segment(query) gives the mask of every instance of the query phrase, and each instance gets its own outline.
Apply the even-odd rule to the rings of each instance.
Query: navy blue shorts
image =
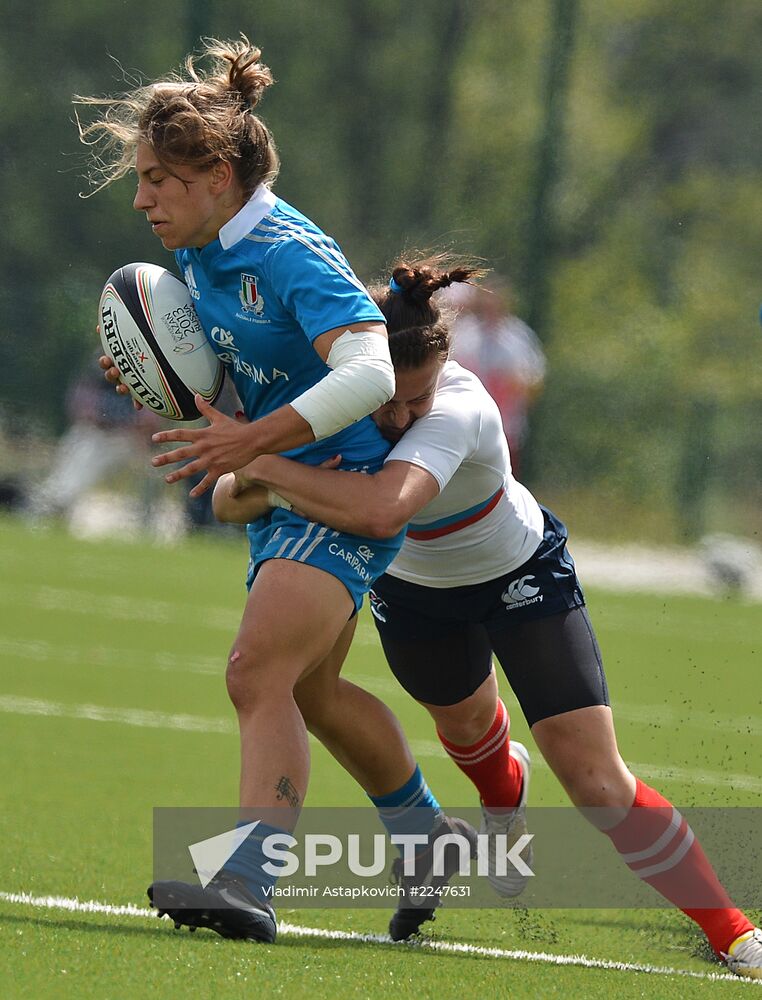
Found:
[[[434,705],[454,705],[473,694],[490,673],[493,654],[497,657],[530,725],[541,719],[583,707],[610,704],[601,658],[571,555],[566,550],[567,528],[549,511],[543,508],[545,524],[544,537],[534,554],[523,565],[501,577],[480,584],[439,589],[412,584],[385,574],[374,583],[370,594],[371,608],[388,662],[403,687],[417,700]]]

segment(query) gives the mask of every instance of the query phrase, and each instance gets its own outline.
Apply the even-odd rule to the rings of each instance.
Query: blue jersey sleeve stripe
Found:
[[[274,225],[267,225],[264,221],[258,225],[267,232],[280,233],[282,238],[302,236],[309,240],[319,247],[326,253],[332,256],[338,266],[349,275],[355,276],[351,266],[333,239],[322,233],[317,233],[289,220],[277,220],[267,217]]]
[[[337,250],[334,241],[322,233],[311,231],[303,226],[286,220],[276,220],[269,217],[267,221],[262,220],[255,228],[271,234],[278,234],[282,240],[296,234],[301,234],[307,236],[317,244],[321,245],[326,249]]]
[[[370,299],[370,297],[365,286],[361,283],[351,270],[347,271],[339,266],[338,262],[333,259],[301,235],[294,234],[293,238],[309,249],[322,259],[342,276]]]
[[[338,263],[344,265],[347,269],[351,270],[349,263],[331,238],[322,233],[310,231],[303,226],[286,220],[275,220],[269,217],[267,219],[274,224],[268,225],[263,221],[256,227],[268,233],[278,234],[281,239],[292,238],[298,236],[303,236],[336,258]]]
[[[252,242],[273,243],[281,242],[283,237],[275,237],[256,235],[252,232],[243,238]]]
[[[281,233],[283,238],[292,238],[297,240],[320,257],[355,286],[367,295],[367,288],[359,281],[345,257],[325,234],[319,235],[311,232],[296,223],[292,223],[287,220],[275,220],[268,216],[267,220],[276,223],[270,227],[262,222],[255,228],[261,228],[271,232]]]

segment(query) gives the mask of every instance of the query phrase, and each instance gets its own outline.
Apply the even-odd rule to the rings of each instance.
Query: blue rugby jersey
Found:
[[[255,420],[292,401],[328,374],[330,370],[311,345],[318,336],[332,329],[360,322],[383,322],[383,316],[352,269],[336,243],[307,218],[261,185],[247,204],[221,230],[217,239],[207,246],[177,251],[175,256],[208,339],[232,377],[248,419]],[[287,452],[288,456],[315,465],[340,452],[348,463],[358,463],[383,457],[390,448],[368,416],[330,437]]]

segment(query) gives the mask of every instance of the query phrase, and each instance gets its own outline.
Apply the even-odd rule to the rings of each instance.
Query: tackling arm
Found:
[[[249,424],[242,424],[225,416],[197,396],[196,403],[201,414],[210,421],[209,428],[161,431],[153,436],[154,443],[189,442],[187,447],[178,448],[155,457],[152,464],[159,466],[187,461],[186,465],[164,477],[168,483],[174,482],[206,470],[205,478],[189,493],[194,497],[202,494],[223,474],[242,467],[258,455],[289,450],[335,433],[373,411],[394,393],[394,378],[384,325],[374,323],[361,323],[327,332],[315,340],[314,348],[332,369],[328,375],[292,402]]]
[[[275,455],[262,455],[236,475],[237,482],[232,490],[228,484],[225,508],[228,520],[252,520],[247,514],[261,509],[261,494],[250,493],[247,487],[257,484],[279,494],[308,519],[328,525],[336,530],[376,538],[394,537],[419,510],[438,494],[439,488],[435,478],[424,470],[407,462],[390,461],[376,474],[338,471],[313,467]],[[238,489],[242,491],[236,496],[230,496]]]

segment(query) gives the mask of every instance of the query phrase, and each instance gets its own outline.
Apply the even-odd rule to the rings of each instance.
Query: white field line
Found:
[[[758,793],[762,793],[762,777],[747,775],[659,765],[633,762],[628,762],[628,766],[635,775],[641,775],[659,781],[668,781],[673,780],[685,783],[695,783],[722,788],[723,792],[731,791],[746,791]]]
[[[44,585],[14,588],[4,595],[6,605],[15,604],[47,611],[56,611],[105,619],[157,624],[186,626],[192,616],[194,623],[212,629],[220,629],[234,634],[239,625],[241,612],[230,607],[218,606],[190,606],[185,603],[133,597],[106,595],[102,592],[67,588],[56,588]]]
[[[109,669],[128,669],[132,671],[139,668],[155,671],[164,671],[223,676],[225,668],[225,655],[189,658],[182,655],[161,651],[151,653],[135,649],[121,649],[103,645],[81,646],[60,644],[38,639],[7,639],[0,637],[0,656],[11,659],[54,663],[58,666],[93,667]]]
[[[54,717],[122,724],[138,727],[224,734],[234,734],[238,732],[237,724],[231,719],[198,716],[187,714],[171,714],[148,710],[127,708],[116,708],[87,704],[69,704],[16,696],[0,696],[0,712],[13,714]]]
[[[12,695],[0,695],[0,713],[52,717],[121,724],[137,727],[230,735],[237,733],[238,728],[232,719],[181,714],[173,714],[144,709],[118,708],[88,704],[71,704]],[[685,783],[695,783],[722,788],[762,793],[762,777],[714,771],[639,763],[630,763],[633,772],[644,777],[666,780],[678,780]],[[413,740],[409,742],[415,755],[421,758],[445,756],[438,742],[426,740]],[[547,767],[542,760],[536,760],[539,767]]]
[[[171,714],[139,709],[120,709],[88,704],[68,704],[10,695],[0,695],[0,713],[61,718],[120,724],[136,727],[212,734],[235,735],[239,729],[233,720],[184,714]],[[442,746],[433,741],[410,741],[411,748],[416,757],[445,756]],[[317,742],[315,737],[309,734],[310,742]]]
[[[133,670],[138,668],[168,672],[178,672],[222,677],[224,672],[224,656],[197,657],[190,659],[182,655],[161,651],[150,653],[141,651],[101,646],[92,647],[64,645],[37,639],[5,639],[0,636],[0,656],[37,662],[54,662],[58,665],[83,666]],[[762,736],[762,718],[755,715],[719,715],[713,712],[697,710],[692,706],[645,705],[616,702],[614,709],[615,719],[647,726],[693,728],[708,732],[714,730],[741,736]],[[353,672],[351,668],[342,676],[367,690],[381,695],[402,696],[402,688],[393,676],[379,676]],[[359,644],[369,644],[373,637],[367,640],[361,639]],[[430,746],[436,748],[432,740]]]
[[[641,973],[665,976],[677,976],[714,981],[722,980],[751,985],[762,985],[759,981],[739,978],[729,973],[693,971],[645,964],[620,962],[590,958],[584,955],[568,955],[484,947],[457,942],[419,940],[421,941],[395,943],[396,948],[421,950],[447,954],[458,954],[505,960],[524,961],[561,966],[572,966],[613,971]],[[114,905],[57,896],[33,896],[27,893],[0,892],[0,901],[18,905],[83,913],[96,913],[145,919],[156,919],[156,914],[150,909],[133,905]],[[371,944],[394,944],[388,936],[315,928],[279,922],[278,927],[279,934],[296,937],[305,937]]]

